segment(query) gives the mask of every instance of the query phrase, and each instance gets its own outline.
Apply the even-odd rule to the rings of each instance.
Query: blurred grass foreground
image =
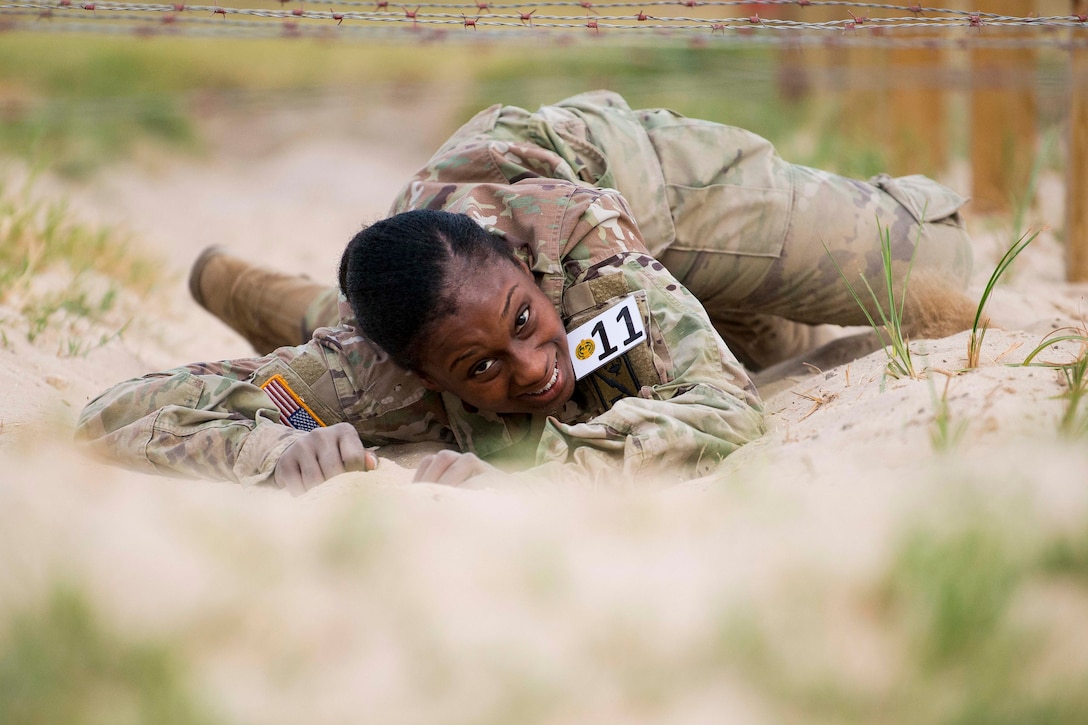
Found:
[[[545,495],[379,487],[348,497],[330,495],[305,502],[244,494],[229,487],[137,479],[80,480],[78,461],[65,463],[60,477],[30,476],[24,487],[0,487],[0,520],[9,541],[20,542],[0,566],[0,723],[417,723],[421,725],[595,723],[1080,723],[1088,705],[1088,502],[1058,476],[1042,487],[990,480],[977,459],[882,477],[868,485],[735,482],[700,491],[682,487],[667,493]],[[1084,466],[1084,454],[1045,451],[1053,467]]]

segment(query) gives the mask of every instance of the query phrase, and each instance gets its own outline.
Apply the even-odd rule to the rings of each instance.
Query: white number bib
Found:
[[[620,303],[595,316],[568,333],[567,341],[576,379],[580,379],[634,347],[646,338],[644,324],[634,296],[629,295]]]

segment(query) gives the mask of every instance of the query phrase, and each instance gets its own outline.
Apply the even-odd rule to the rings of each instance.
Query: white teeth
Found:
[[[551,390],[556,383],[559,375],[558,364],[556,363],[552,376],[548,383],[544,387],[539,390],[529,393],[529,395],[541,395]]]

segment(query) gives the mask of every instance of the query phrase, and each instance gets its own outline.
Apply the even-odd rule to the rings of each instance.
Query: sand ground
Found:
[[[149,151],[76,186],[43,177],[38,193],[66,198],[79,218],[129,230],[135,246],[161,260],[166,280],[121,336],[81,356],[59,355],[56,341],[28,342],[13,333],[0,353],[0,544],[0,618],[41,604],[61,582],[79,588],[105,624],[124,638],[168,642],[201,699],[230,722],[456,722],[805,722],[804,683],[828,681],[878,701],[914,676],[902,626],[874,610],[872,602],[909,532],[935,521],[988,522],[1030,544],[1088,529],[1088,444],[1057,434],[1065,387],[1054,370],[1011,367],[1055,328],[1088,324],[1087,288],[1062,281],[1061,244],[1048,230],[1023,255],[989,307],[998,328],[987,335],[980,369],[948,377],[965,366],[967,334],[912,345],[929,376],[920,380],[888,379],[882,353],[807,377],[767,400],[769,434],[733,456],[712,476],[666,489],[631,481],[613,491],[523,490],[462,491],[405,484],[411,473],[391,461],[374,474],[344,476],[297,500],[275,491],[243,491],[229,484],[167,480],[123,471],[83,459],[70,446],[71,422],[92,395],[121,379],[195,360],[246,356],[247,344],[191,303],[184,283],[188,266],[205,245],[218,242],[276,266],[331,280],[341,246],[363,223],[380,217],[402,181],[423,161],[443,121],[405,106],[379,119],[357,109],[243,116],[226,112],[207,121],[212,144],[199,159]],[[1073,678],[1087,673],[1088,597],[1084,589],[1044,589],[1024,593],[1010,609],[1048,642],[1048,671]],[[976,295],[1011,235],[1003,220],[971,219],[979,270]],[[740,625],[765,634],[782,683],[753,667],[732,635]],[[1060,225],[1061,179],[1045,178],[1031,223]],[[950,424],[962,432],[946,452],[932,443],[940,396],[946,392]],[[1047,359],[1070,361],[1078,350],[1065,344]],[[374,134],[390,126],[420,132]]]

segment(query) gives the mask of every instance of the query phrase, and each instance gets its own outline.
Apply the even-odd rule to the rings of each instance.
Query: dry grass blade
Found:
[[[800,392],[794,391],[795,395],[804,398],[813,402],[813,406],[802,416],[798,420],[798,422],[805,420],[809,417],[822,406],[834,400],[837,396],[834,394],[829,394],[825,396],[815,395],[811,391]]]
[[[58,355],[83,354],[120,334],[126,323],[116,311],[120,291],[129,290],[140,296],[146,295],[161,277],[153,261],[129,249],[128,245],[114,230],[92,228],[75,221],[64,203],[45,203],[34,198],[30,182],[16,193],[9,192],[0,182],[0,303],[14,310],[28,340],[34,342],[49,329],[67,338],[59,343]],[[92,339],[84,338],[92,326],[101,322],[108,330],[94,329]]]

